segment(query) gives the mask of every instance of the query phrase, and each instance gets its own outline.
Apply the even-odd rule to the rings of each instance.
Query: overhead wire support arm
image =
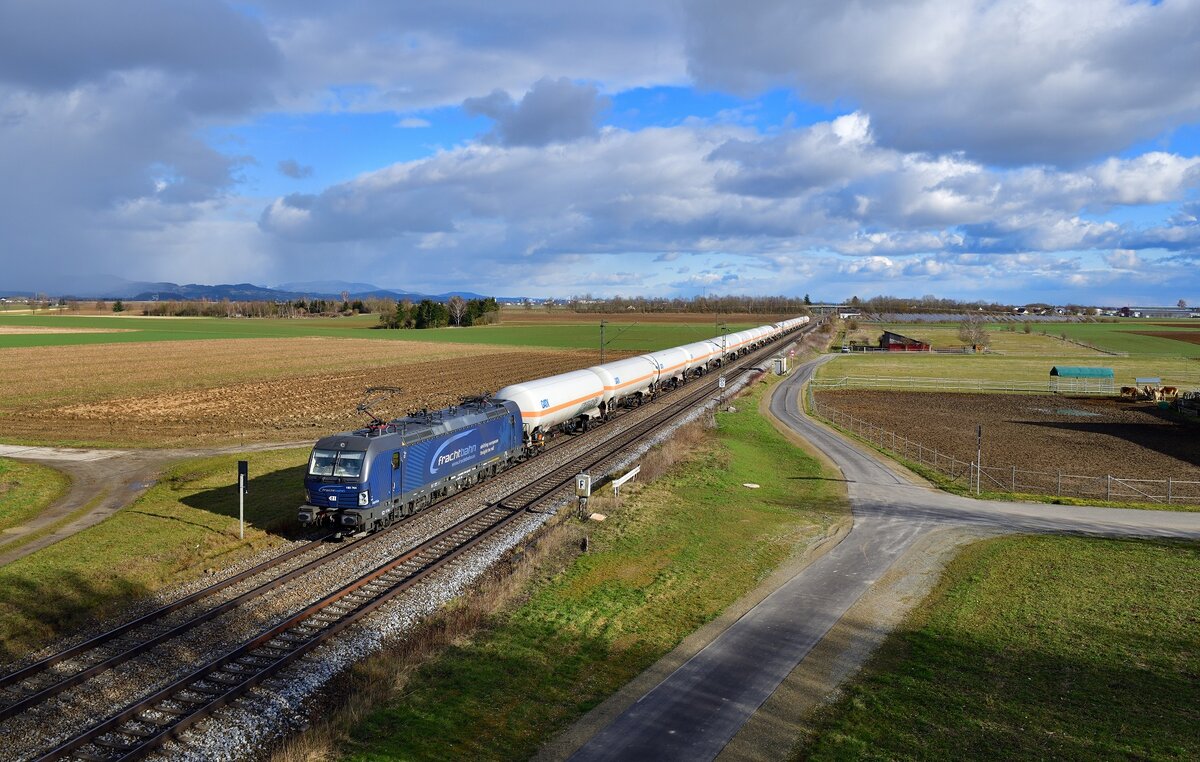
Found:
[[[602,320],[600,323],[600,363],[604,365],[604,351],[606,346],[620,337],[623,333],[639,324],[639,322],[635,322],[624,327],[613,336],[606,341],[604,337],[605,333],[605,328],[608,324],[608,321]]]

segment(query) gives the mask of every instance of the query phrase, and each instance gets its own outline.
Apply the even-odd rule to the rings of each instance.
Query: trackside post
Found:
[[[238,460],[238,483],[239,505],[239,538],[244,540],[244,496],[247,491],[248,471],[248,461],[244,460]]]

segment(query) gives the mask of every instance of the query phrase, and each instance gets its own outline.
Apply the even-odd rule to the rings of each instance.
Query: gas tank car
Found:
[[[638,356],[587,368],[601,379],[604,389],[603,402],[604,412],[610,412],[620,405],[632,407],[640,404],[650,398],[657,386],[659,375],[658,367],[649,358]]]
[[[357,430],[328,436],[318,440],[312,451],[304,481],[307,502],[297,511],[300,524],[308,526],[331,524],[348,533],[378,530],[509,466],[523,454],[521,411],[514,402],[481,399],[441,410],[425,411]]]
[[[675,347],[646,354],[641,356],[649,359],[659,368],[659,386],[672,386],[685,380],[688,366],[692,360],[691,354],[682,347]]]
[[[601,416],[605,389],[601,377],[591,370],[578,370],[541,379],[510,385],[496,392],[494,400],[511,402],[519,410],[523,427],[524,444],[529,454],[535,454],[545,446],[546,439],[558,431],[586,430],[590,421]]]
[[[711,340],[706,340],[682,346],[681,349],[689,353],[690,359],[686,369],[687,374],[698,377],[706,372],[711,368],[721,363],[721,345]]]

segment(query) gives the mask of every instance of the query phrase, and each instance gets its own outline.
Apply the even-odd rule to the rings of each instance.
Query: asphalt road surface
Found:
[[[1200,538],[1200,513],[1148,511],[975,500],[944,493],[911,481],[876,454],[857,446],[803,414],[799,398],[801,386],[830,355],[800,366],[777,390],[770,405],[772,414],[824,452],[841,470],[846,481],[854,519],[853,527],[840,544],[790,579],[576,750],[571,760],[709,760],[715,758],[748,719],[841,617],[917,539],[938,528],[973,527],[993,532],[1064,533],[1109,536]]]

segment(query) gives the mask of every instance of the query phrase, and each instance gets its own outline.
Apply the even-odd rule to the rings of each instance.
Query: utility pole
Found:
[[[604,364],[605,333],[605,328],[608,323],[604,319],[600,323],[600,364]]]

